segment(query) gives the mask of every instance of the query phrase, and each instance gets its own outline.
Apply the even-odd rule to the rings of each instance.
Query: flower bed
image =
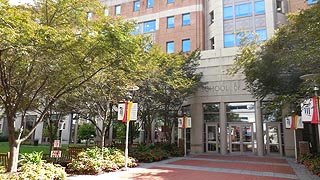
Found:
[[[298,162],[302,164],[308,168],[312,173],[320,177],[320,154],[305,154],[301,156]]]

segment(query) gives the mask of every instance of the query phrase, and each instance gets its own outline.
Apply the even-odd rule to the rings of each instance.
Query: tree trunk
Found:
[[[22,143],[18,143],[14,142],[14,143],[10,145],[10,154],[9,158],[8,167],[7,171],[12,173],[17,172],[18,163],[18,159],[19,155],[20,145]]]
[[[8,128],[9,134],[9,143],[10,153],[8,165],[7,171],[10,172],[17,172],[18,160],[19,151],[20,147],[20,141],[16,141],[14,123],[14,117],[7,113]]]

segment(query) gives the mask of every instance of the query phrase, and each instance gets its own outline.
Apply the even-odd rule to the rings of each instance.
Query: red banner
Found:
[[[317,96],[313,96],[312,98],[313,104],[313,111],[311,123],[314,124],[318,124],[319,120],[319,115],[318,102],[318,98]]]

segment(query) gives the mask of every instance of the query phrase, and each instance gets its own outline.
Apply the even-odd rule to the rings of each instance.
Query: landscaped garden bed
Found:
[[[320,177],[320,154],[305,154],[300,157],[298,162],[304,165],[314,174]]]

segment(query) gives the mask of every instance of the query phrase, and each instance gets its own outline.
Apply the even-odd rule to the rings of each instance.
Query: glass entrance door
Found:
[[[206,126],[206,132],[207,138],[206,136],[207,141],[206,148],[207,146],[206,152],[218,152],[219,148],[218,147],[219,143],[218,138],[218,124],[216,123],[207,123]]]
[[[267,153],[268,154],[278,154],[283,155],[282,143],[281,134],[281,123],[279,122],[268,122],[266,123],[265,124],[265,145]]]
[[[240,153],[249,152],[253,152],[254,150],[254,146],[253,129],[253,123],[232,123],[228,125],[229,131],[229,152],[231,153],[236,152]]]

